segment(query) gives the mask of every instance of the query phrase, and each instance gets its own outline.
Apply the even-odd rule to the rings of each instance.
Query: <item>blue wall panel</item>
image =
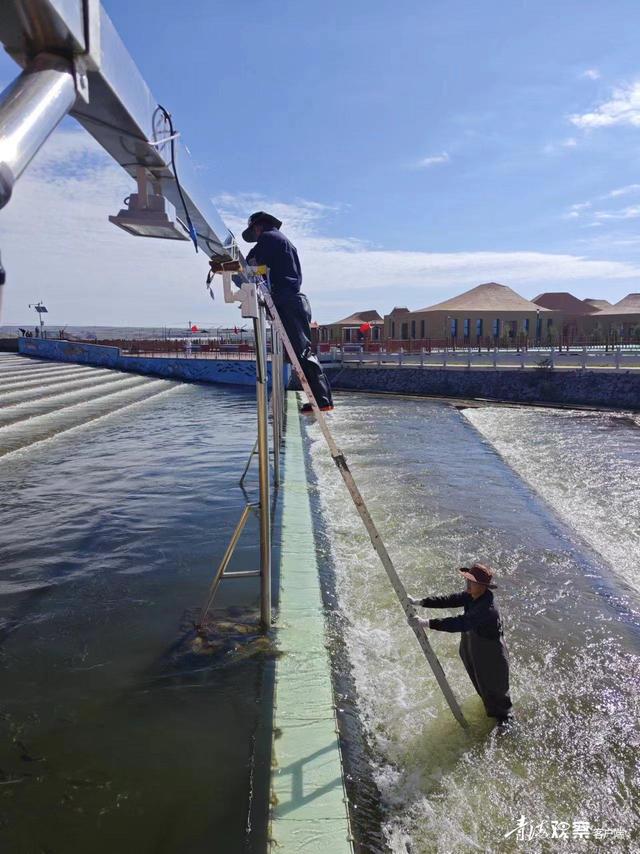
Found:
[[[256,381],[256,369],[254,360],[228,359],[144,357],[122,355],[119,348],[106,346],[55,340],[32,338],[19,338],[19,352],[26,355],[57,361],[77,363],[184,381],[254,386]],[[288,382],[290,367],[285,365],[285,387]],[[268,367],[270,381],[271,371],[271,362]]]

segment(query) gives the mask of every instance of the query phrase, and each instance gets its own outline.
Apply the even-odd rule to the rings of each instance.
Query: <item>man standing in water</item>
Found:
[[[500,615],[492,592],[497,586],[493,581],[493,571],[483,564],[476,563],[469,569],[465,568],[459,569],[466,580],[466,591],[446,596],[437,596],[420,599],[408,597],[411,605],[432,608],[464,607],[464,614],[453,617],[425,619],[414,614],[409,617],[409,622],[434,630],[450,632],[461,632],[459,652],[468,674],[477,692],[483,701],[487,715],[496,718],[499,723],[505,723],[512,718],[512,704],[509,692],[509,655],[504,639]]]
[[[256,244],[247,255],[247,263],[257,266],[266,265],[270,270],[271,295],[287,335],[300,362],[303,371],[321,411],[332,411],[333,404],[330,386],[318,360],[311,350],[311,309],[306,296],[300,292],[302,273],[296,248],[280,230],[282,222],[272,215],[259,210],[251,215],[242,237],[247,242]],[[313,411],[310,403],[305,403],[300,411],[310,415]],[[214,272],[226,265],[213,261],[211,265]]]

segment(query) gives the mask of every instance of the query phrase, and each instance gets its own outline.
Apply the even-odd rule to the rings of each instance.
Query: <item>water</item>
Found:
[[[640,491],[638,480],[640,469],[640,417],[637,413],[597,412],[545,409],[483,407],[465,410],[465,415],[505,459],[547,502],[578,533],[606,560],[615,573],[640,593],[640,574],[637,569],[640,551]]]
[[[189,619],[200,604],[246,499],[236,483],[255,439],[255,404],[250,393],[228,388],[186,385],[106,371],[0,356],[0,675],[0,850],[13,854],[91,852],[263,851],[267,843],[265,822],[270,743],[268,729],[270,660],[254,632],[243,633],[256,617],[257,590],[253,579],[223,587],[219,607],[233,621],[203,645],[195,642]],[[231,568],[257,568],[257,523],[251,519]]]
[[[502,735],[491,726],[459,660],[456,636],[432,631],[431,640],[473,729],[465,736],[449,712],[314,425],[308,427],[327,567],[335,576],[337,600],[334,618],[350,661],[353,691],[343,698],[344,714],[360,718],[367,754],[382,803],[384,845],[393,852],[630,851],[637,845],[639,776],[637,759],[639,662],[638,599],[630,569],[637,553],[639,489],[636,478],[640,433],[632,419],[620,416],[591,416],[493,407],[464,414],[442,402],[341,395],[331,423],[408,590],[415,595],[455,591],[462,587],[456,568],[478,559],[494,566],[512,664],[512,691],[517,717],[514,727]],[[610,834],[604,839],[572,840],[572,822],[581,819]],[[569,840],[549,839],[553,822],[567,822]],[[525,823],[526,842],[518,842],[515,829],[522,815]],[[383,850],[371,834],[362,851]],[[367,795],[357,806],[366,813],[373,812]],[[492,439],[512,465],[508,465],[484,435]],[[609,507],[609,531],[601,507]],[[572,480],[581,471],[574,496]]]

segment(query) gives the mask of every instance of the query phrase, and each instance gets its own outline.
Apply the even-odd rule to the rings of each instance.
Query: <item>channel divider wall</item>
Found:
[[[271,789],[272,799],[270,838],[273,854],[352,854],[353,847],[345,788],[329,656],[326,646],[326,628],[304,454],[301,418],[297,410],[297,394],[289,392],[287,396],[287,426],[284,455],[284,482],[281,488],[282,508],[280,535],[280,591],[276,635],[280,655],[276,667]]]

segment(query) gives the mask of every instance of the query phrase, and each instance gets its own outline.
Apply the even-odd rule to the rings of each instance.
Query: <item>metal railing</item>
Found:
[[[581,349],[585,346],[589,349],[613,353],[616,349],[640,351],[640,335],[635,333],[627,335],[611,335],[605,338],[599,335],[581,336],[542,337],[537,338],[520,335],[513,338],[488,336],[468,338],[432,338],[410,339],[385,338],[378,341],[365,340],[354,342],[321,342],[317,344],[317,352],[322,355],[329,354],[333,351],[343,351],[347,353],[412,353],[450,351],[454,352],[471,350],[491,352],[496,349],[500,351],[511,351],[548,350],[553,347],[556,351]]]
[[[640,347],[626,350],[621,347],[606,351],[602,348],[589,348],[585,346],[578,348],[572,348],[568,351],[557,348],[538,348],[520,351],[494,348],[486,352],[470,348],[453,350],[447,349],[427,351],[425,347],[419,352],[407,352],[402,348],[397,352],[355,353],[335,352],[335,360],[344,365],[357,365],[398,366],[428,368],[475,369],[526,369],[549,370],[557,369],[588,370],[640,370]]]

